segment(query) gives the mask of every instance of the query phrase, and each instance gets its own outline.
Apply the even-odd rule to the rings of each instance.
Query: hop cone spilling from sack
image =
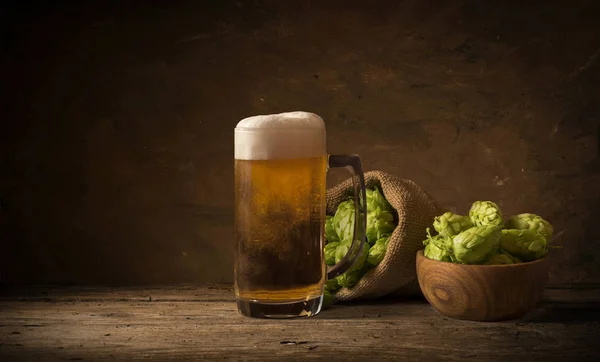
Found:
[[[415,259],[416,252],[423,247],[422,240],[422,233],[440,211],[432,198],[413,182],[378,171],[365,172],[367,221],[365,245],[359,261],[350,270],[327,282],[325,289],[325,303],[378,298],[392,293],[401,295],[404,290],[414,292],[410,287],[419,286],[416,282]],[[333,265],[346,255],[352,240],[354,225],[354,206],[350,198],[353,192],[352,178],[350,178],[327,191],[327,213],[325,233],[326,239],[325,254],[326,264]],[[463,222],[458,220],[448,220],[445,225],[450,231],[452,222]]]

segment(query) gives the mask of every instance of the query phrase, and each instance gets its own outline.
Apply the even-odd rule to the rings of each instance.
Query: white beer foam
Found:
[[[321,117],[313,113],[302,111],[295,111],[289,112],[275,114],[253,116],[243,119],[237,124],[236,129],[243,128],[259,129],[268,128],[305,128],[324,129],[325,127],[324,123]]]
[[[321,117],[313,113],[302,111],[294,111],[275,114],[251,116],[241,120],[237,125],[234,133],[235,159],[244,160],[260,160],[302,158],[321,156],[326,153],[325,141],[326,137],[325,123]]]

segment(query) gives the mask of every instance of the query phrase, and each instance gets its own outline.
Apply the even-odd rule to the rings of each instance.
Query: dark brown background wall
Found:
[[[327,121],[329,152],[361,154],[366,170],[380,169],[415,181],[443,203],[463,213],[474,199],[496,200],[507,214],[529,211],[544,215],[563,234],[553,255],[552,283],[600,281],[599,220],[600,208],[600,7],[596,1],[342,1],[226,1],[116,2],[83,2],[78,6],[22,4],[2,9],[5,36],[2,64],[4,94],[1,139],[1,279],[6,282],[147,283],[232,281],[232,130],[238,120],[249,115],[294,110],[315,111]],[[347,175],[335,172],[331,185]]]

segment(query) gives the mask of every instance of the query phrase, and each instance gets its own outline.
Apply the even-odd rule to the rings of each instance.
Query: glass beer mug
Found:
[[[298,111],[278,114],[248,117],[238,123],[234,131],[235,159],[235,253],[234,267],[235,289],[238,311],[244,316],[270,318],[283,318],[313,316],[319,313],[322,306],[324,286],[327,278],[333,278],[349,269],[359,256],[365,240],[366,213],[364,209],[365,192],[364,177],[360,158],[356,155],[329,155],[326,151],[326,129],[323,121],[319,116],[312,113]],[[326,208],[326,172],[333,167],[345,167],[351,171],[353,183],[355,211],[354,235],[349,252],[337,265],[326,268],[324,257],[324,232]]]

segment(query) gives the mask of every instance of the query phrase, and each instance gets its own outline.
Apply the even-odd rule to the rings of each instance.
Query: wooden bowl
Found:
[[[478,321],[498,321],[519,318],[535,307],[540,300],[548,281],[549,273],[549,265],[547,256],[532,262],[508,265],[465,265],[433,260],[425,257],[422,250],[417,253],[416,264],[418,281],[422,292],[433,308],[443,315],[458,319]]]

